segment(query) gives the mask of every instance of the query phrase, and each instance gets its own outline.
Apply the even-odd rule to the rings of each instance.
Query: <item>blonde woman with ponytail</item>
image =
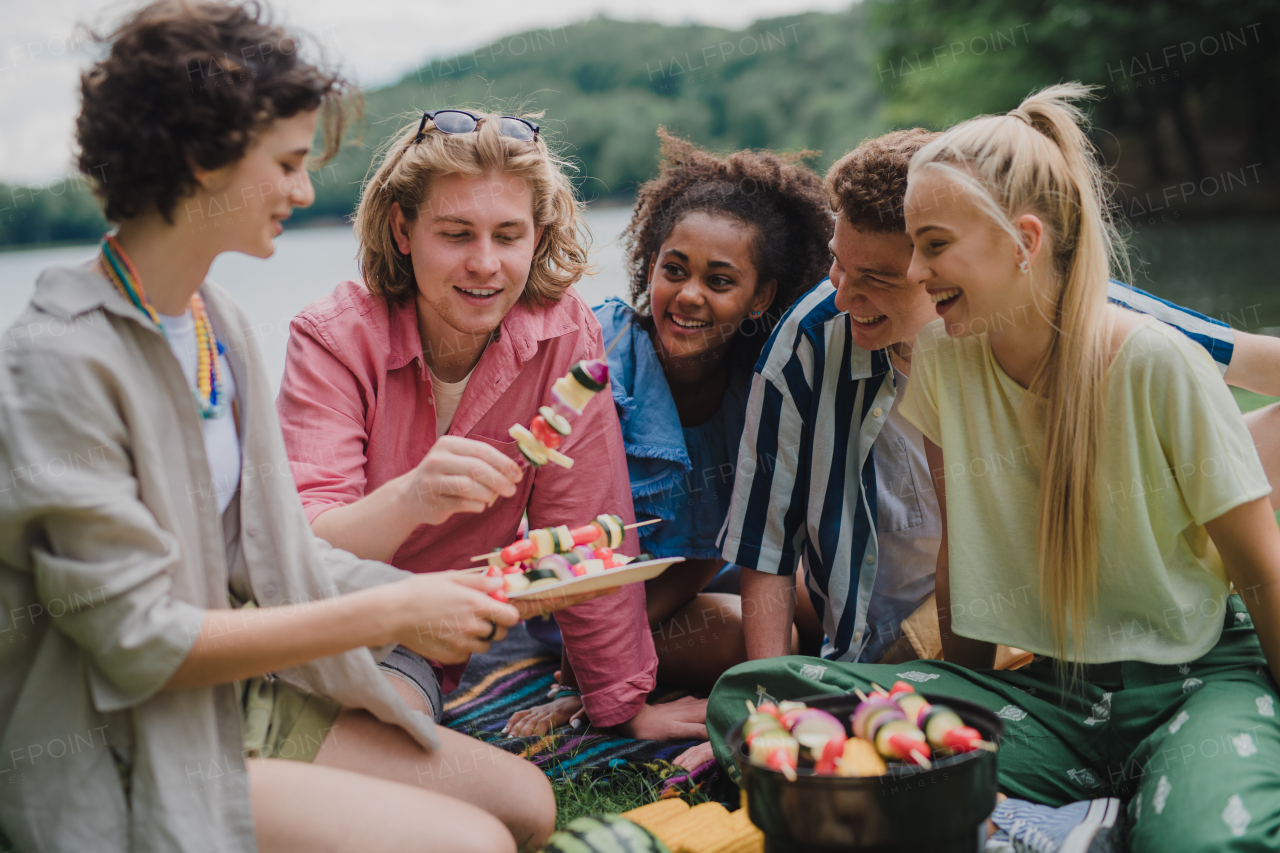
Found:
[[[945,662],[913,662],[905,675],[891,665],[836,665],[825,680],[844,690],[910,677],[938,694],[967,698],[993,709],[1007,722],[999,760],[1000,787],[1010,797],[991,816],[1004,841],[1022,851],[1111,850],[1127,818],[1127,843],[1133,851],[1278,850],[1280,751],[1275,675],[1280,663],[1280,537],[1267,497],[1271,491],[1244,421],[1207,352],[1172,327],[1107,303],[1108,276],[1123,264],[1124,252],[1107,219],[1104,180],[1078,102],[1090,90],[1072,83],[1040,91],[1006,115],[977,117],[942,134],[912,157],[906,200],[906,227],[914,248],[907,280],[928,290],[941,319],[925,327],[916,341],[902,413],[922,431],[944,518],[935,582]],[[1032,650],[1037,661],[1014,672],[991,670],[996,643]]]

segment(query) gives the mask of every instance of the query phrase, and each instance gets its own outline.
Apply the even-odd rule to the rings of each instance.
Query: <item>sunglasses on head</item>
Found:
[[[487,119],[464,110],[449,109],[425,112],[413,143],[419,142],[424,138],[426,121],[431,120],[436,130],[446,134],[464,134],[476,131],[480,122]],[[539,126],[521,118],[510,116],[499,116],[499,132],[502,136],[522,141],[536,141],[539,131]]]

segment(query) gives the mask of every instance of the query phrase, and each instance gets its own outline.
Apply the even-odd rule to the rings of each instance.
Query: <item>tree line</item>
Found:
[[[583,199],[626,201],[656,169],[658,125],[720,151],[747,147],[813,151],[812,165],[820,169],[869,136],[914,124],[938,129],[978,113],[1007,111],[1032,89],[1069,78],[1099,85],[1097,142],[1114,171],[1119,211],[1133,218],[1175,205],[1185,216],[1280,212],[1276,175],[1280,152],[1280,11],[1271,0],[1184,0],[1121,5],[1097,0],[867,0],[839,13],[811,13],[761,20],[740,30],[594,19],[574,25],[516,33],[457,55],[434,58],[387,87],[365,92],[366,120],[336,161],[314,174],[318,201],[294,220],[341,220],[350,215],[379,143],[423,110],[469,105],[511,112],[541,111],[543,132],[564,147]],[[97,238],[105,227],[82,181],[36,187],[0,185],[0,246]]]

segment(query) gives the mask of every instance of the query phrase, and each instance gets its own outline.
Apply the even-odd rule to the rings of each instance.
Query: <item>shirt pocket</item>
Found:
[[[923,515],[905,439],[897,436],[891,443],[878,462],[883,462],[883,471],[878,471],[877,484],[877,513],[881,521],[883,532],[893,532],[912,528],[923,524]]]

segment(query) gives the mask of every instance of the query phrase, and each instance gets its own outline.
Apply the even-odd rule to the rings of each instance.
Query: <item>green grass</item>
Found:
[[[575,777],[551,781],[557,804],[557,829],[579,816],[607,813],[621,813],[655,801],[659,797],[663,775],[673,772],[669,766],[656,773],[653,765],[623,765],[617,768],[584,771]],[[691,804],[706,802],[709,798],[698,788],[682,793],[682,798]]]
[[[1246,413],[1280,400],[1280,398],[1264,396],[1256,393],[1239,388],[1231,387],[1231,390],[1242,413]]]

